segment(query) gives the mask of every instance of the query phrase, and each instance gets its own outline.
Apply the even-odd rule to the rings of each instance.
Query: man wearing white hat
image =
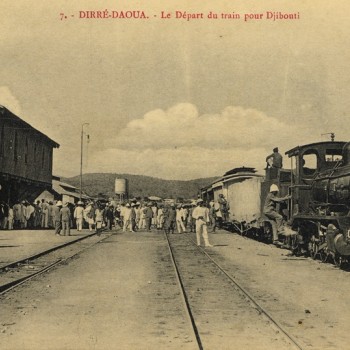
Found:
[[[183,221],[183,215],[184,217],[183,209],[181,204],[180,203],[177,207],[176,212],[176,224],[178,233],[182,233],[187,231],[186,230]]]
[[[270,187],[270,191],[265,200],[265,202],[263,212],[268,218],[273,220],[272,226],[273,234],[273,244],[278,244],[278,232],[280,229],[282,225],[283,217],[276,209],[277,203],[283,202],[291,198],[291,196],[279,197],[277,197],[277,193],[279,192],[279,188],[276,184],[272,184]]]
[[[70,223],[71,215],[70,210],[68,206],[68,202],[67,202],[63,204],[63,206],[60,211],[60,215],[62,226],[62,235],[65,236],[65,235],[70,236]]]
[[[203,236],[205,247],[214,247],[209,242],[207,229],[207,225],[208,225],[210,221],[209,216],[209,209],[205,206],[203,200],[198,198],[197,202],[197,206],[193,211],[192,216],[196,221],[196,231],[197,245],[200,246],[201,235]]]
[[[55,230],[55,234],[58,236],[60,235],[61,229],[60,208],[61,210],[62,206],[62,202],[61,201],[57,201],[56,205],[53,208],[52,213],[52,217]]]
[[[84,216],[84,212],[83,203],[82,201],[78,201],[77,206],[74,211],[74,213],[73,215],[76,221],[77,231],[81,231],[82,229]]]
[[[129,203],[126,203],[123,214],[124,215],[123,220],[123,232],[126,232],[128,227],[129,227],[130,221],[131,211],[131,207]]]

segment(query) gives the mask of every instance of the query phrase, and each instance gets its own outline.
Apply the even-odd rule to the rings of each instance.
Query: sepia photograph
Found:
[[[4,350],[308,350],[344,350],[350,348],[349,317],[350,237],[350,28],[348,1],[306,0],[99,0],[1,0],[0,9],[0,265],[0,348]]]

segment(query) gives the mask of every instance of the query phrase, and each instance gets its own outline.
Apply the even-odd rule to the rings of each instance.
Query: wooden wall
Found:
[[[51,183],[52,175],[52,159],[54,143],[49,139],[35,129],[26,124],[5,115],[0,115],[0,173],[8,174],[40,182]]]

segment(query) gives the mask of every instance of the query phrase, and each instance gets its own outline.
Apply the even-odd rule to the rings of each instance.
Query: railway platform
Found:
[[[71,236],[56,236],[54,229],[46,229],[42,230],[0,230],[0,269],[1,269],[8,265],[35,255],[56,247],[65,243],[74,241],[91,234],[91,232],[87,229],[80,232],[74,229],[71,232]]]

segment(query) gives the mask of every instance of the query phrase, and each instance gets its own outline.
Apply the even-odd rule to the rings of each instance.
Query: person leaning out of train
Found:
[[[273,235],[273,244],[278,244],[278,233],[281,228],[283,220],[283,216],[277,211],[277,204],[286,201],[292,197],[288,195],[284,197],[278,197],[277,194],[279,191],[278,185],[272,184],[270,187],[270,191],[267,196],[264,205],[263,213],[264,211],[265,216],[272,220],[273,220],[274,224],[272,225]]]
[[[221,216],[221,220],[220,225],[222,222],[223,221],[227,221],[228,219],[229,205],[223,194],[219,194],[219,197],[217,201],[219,205],[220,209]]]

